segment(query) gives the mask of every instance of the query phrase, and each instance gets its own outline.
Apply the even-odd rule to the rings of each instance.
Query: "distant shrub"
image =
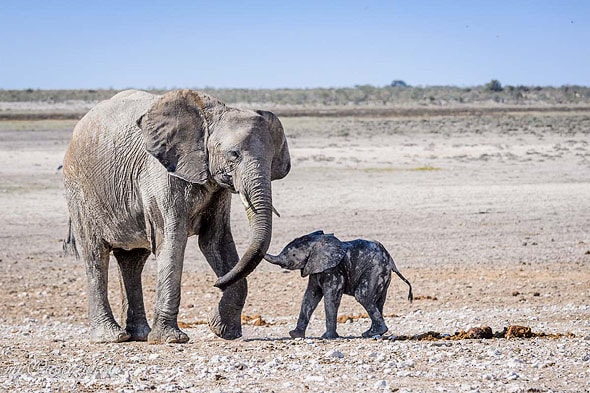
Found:
[[[502,85],[501,84],[498,80],[494,79],[493,79],[484,86],[485,88],[485,90],[493,92],[499,92],[503,91]]]
[[[393,80],[390,85],[392,87],[408,87],[408,85],[402,80]]]

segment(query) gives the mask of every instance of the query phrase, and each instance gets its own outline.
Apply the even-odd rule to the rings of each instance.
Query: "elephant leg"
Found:
[[[309,279],[308,284],[303,299],[297,324],[295,329],[289,332],[289,335],[293,338],[301,338],[305,337],[305,332],[312,314],[323,297],[323,291],[315,275],[311,275]]]
[[[199,246],[207,261],[215,273],[217,277],[222,277],[238,263],[239,258],[230,229],[228,215],[221,215],[221,217],[208,217],[204,218],[199,235]],[[241,279],[224,290],[218,304],[208,317],[208,325],[212,332],[222,338],[230,340],[238,338],[242,336],[241,316],[248,292],[247,279]],[[231,201],[231,193],[225,202],[222,197],[217,209],[223,211]]]
[[[81,248],[82,257],[85,261],[88,286],[88,310],[90,326],[90,338],[91,342],[100,343],[107,343],[127,341],[131,336],[126,330],[121,328],[114,318],[108,299],[108,279],[109,251],[105,245],[92,245],[84,244]]]
[[[131,250],[115,249],[113,253],[119,265],[121,290],[122,296],[122,316],[121,320],[126,320],[126,325],[125,330],[131,335],[130,340],[137,341],[146,341],[150,330],[146,317],[144,303],[141,277],[142,271],[146,261],[150,254],[150,251],[145,249],[135,249]]]
[[[179,310],[181,291],[181,281],[183,264],[184,252],[186,245],[186,235],[181,234],[176,236],[176,240],[172,237],[163,241],[158,248],[156,253],[157,265],[157,277],[156,300],[154,318],[152,329],[148,335],[148,343],[185,343],[189,341],[189,337],[178,328],[177,318]]]
[[[222,338],[230,340],[238,338],[242,336],[241,316],[243,308],[245,304],[245,299],[248,291],[246,279],[241,279],[226,289],[223,293],[217,306],[208,318],[208,324],[212,332]],[[221,273],[218,277],[224,276]]]
[[[385,276],[386,280],[378,279],[370,279],[362,283],[355,291],[355,298],[366,310],[371,320],[371,326],[369,330],[363,332],[362,337],[371,337],[384,334],[388,329],[385,323],[382,313],[387,288],[389,284],[389,280]]]
[[[325,339],[332,339],[340,337],[337,332],[337,315],[343,293],[344,283],[344,279],[342,275],[330,274],[328,276],[324,275],[323,286],[326,325],[326,331],[321,337]]]

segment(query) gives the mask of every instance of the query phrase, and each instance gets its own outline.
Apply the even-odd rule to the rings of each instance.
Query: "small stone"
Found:
[[[376,382],[375,382],[373,386],[374,389],[386,389],[388,386],[388,384],[386,380],[380,380]]]
[[[452,345],[453,344],[449,341],[440,341],[436,342],[432,342],[430,345],[434,347],[451,347]]]
[[[513,372],[509,374],[506,378],[509,380],[516,380],[520,377],[519,376],[517,373]]]
[[[412,368],[416,365],[415,364],[414,360],[408,360],[401,363],[400,368]]]
[[[154,354],[150,354],[148,357],[149,360],[154,360],[159,358],[160,356],[159,354],[155,353]]]
[[[337,350],[331,350],[326,353],[326,357],[332,358],[336,358],[341,359],[339,358],[344,358],[344,354],[341,351]]]

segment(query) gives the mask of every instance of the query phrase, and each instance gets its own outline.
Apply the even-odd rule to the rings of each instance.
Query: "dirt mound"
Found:
[[[447,340],[482,339],[489,339],[534,338],[551,338],[555,339],[564,337],[573,338],[576,336],[570,332],[562,333],[555,333],[533,332],[531,328],[527,326],[511,325],[505,328],[501,331],[494,332],[490,327],[485,325],[480,327],[472,327],[466,331],[462,330],[453,334],[431,331],[411,336],[404,335],[396,336],[393,335],[388,337],[391,340],[396,341],[411,340],[424,341]]]

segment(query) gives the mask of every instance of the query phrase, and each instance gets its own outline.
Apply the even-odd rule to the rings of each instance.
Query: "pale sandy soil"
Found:
[[[271,252],[277,252],[292,238],[321,228],[345,240],[360,237],[379,240],[388,248],[404,275],[412,282],[417,300],[411,304],[406,301],[406,286],[394,277],[385,309],[390,330],[384,340],[360,339],[360,333],[368,328],[369,319],[361,318],[338,326],[343,340],[320,341],[324,322],[321,303],[304,340],[289,340],[287,332],[294,327],[305,282],[296,272],[285,272],[264,262],[249,278],[250,292],[244,312],[246,316],[260,315],[270,326],[245,325],[243,339],[229,342],[214,337],[202,323],[219,297],[212,273],[191,238],[186,260],[180,316],[192,341],[185,345],[148,345],[144,343],[90,345],[87,333],[84,265],[61,253],[61,240],[66,232],[67,217],[59,167],[74,121],[0,121],[0,391],[47,391],[317,391],[352,392],[365,391],[536,391],[590,391],[590,112],[539,113],[387,118],[282,118],[292,151],[293,169],[286,179],[274,183],[274,203],[282,217],[275,220]],[[495,332],[514,324],[529,326],[535,333],[572,333],[574,337],[443,341],[393,341],[390,336],[414,335],[431,331],[450,333],[488,324]],[[240,253],[249,239],[242,206],[236,199],[232,213],[234,232]],[[150,261],[144,275],[148,312],[153,308],[155,263]],[[364,310],[349,297],[342,302],[340,315],[358,315]],[[119,290],[113,265],[111,299],[118,313]]]

